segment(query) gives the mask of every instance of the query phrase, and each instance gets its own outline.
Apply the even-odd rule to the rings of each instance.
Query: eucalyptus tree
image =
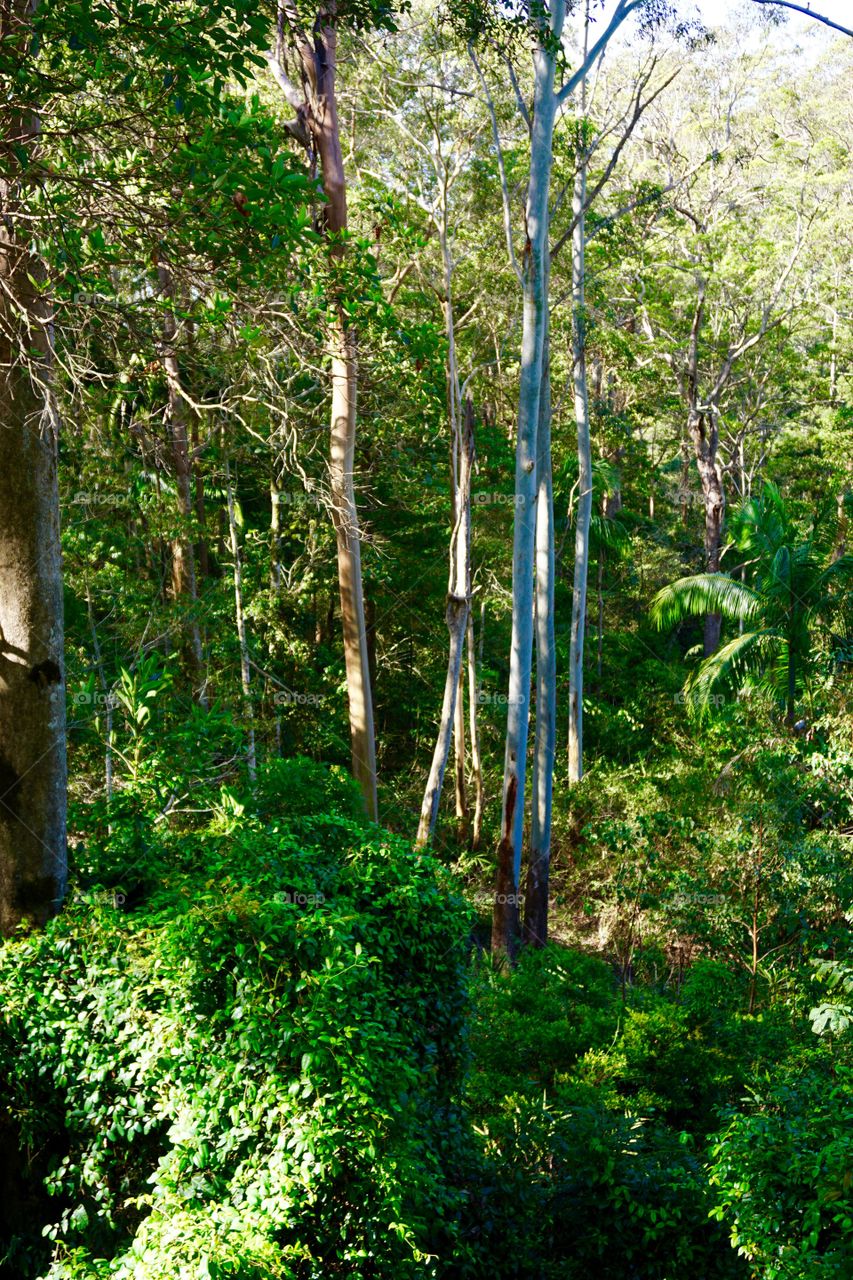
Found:
[[[353,773],[359,784],[369,816],[376,821],[378,813],[374,718],[361,561],[361,540],[354,479],[357,420],[358,365],[356,328],[348,312],[345,286],[330,284],[327,342],[331,390],[329,468],[332,514],[337,540],[338,575],[349,710]],[[346,254],[348,218],[347,191],[338,108],[338,38],[341,19],[335,0],[330,0],[307,19],[289,1],[278,6],[276,47],[268,59],[275,78],[296,116],[289,128],[320,164],[324,200],[322,223],[332,262],[332,276],[343,269]],[[365,11],[347,14],[352,21],[382,26],[393,26],[390,12],[384,5],[367,3]]]
[[[162,335],[154,258],[164,244],[198,255],[240,258],[241,211],[233,204],[247,152],[238,145],[231,168],[216,174],[209,134],[228,132],[234,120],[225,83],[247,83],[251,67],[261,65],[267,20],[242,0],[187,5],[178,24],[142,0],[122,0],[115,11],[80,3],[38,5],[15,0],[1,14],[0,78],[10,90],[0,111],[0,201],[2,205],[0,331],[0,538],[4,548],[0,590],[3,695],[0,699],[0,756],[3,772],[0,818],[0,928],[8,933],[24,915],[42,922],[61,900],[65,878],[65,700],[57,458],[62,403],[121,382],[107,341],[110,332],[137,333],[115,296],[124,278],[133,277],[139,327],[151,336],[150,355],[175,373],[173,334]],[[89,351],[79,338],[89,314],[111,317]],[[160,146],[143,145],[153,129]],[[249,128],[257,117],[240,107]],[[255,174],[264,164],[254,155]]]
[[[704,554],[707,573],[719,572],[726,501],[721,433],[729,398],[743,379],[754,374],[748,365],[771,334],[788,324],[802,300],[803,281],[809,276],[803,255],[822,195],[811,173],[813,145],[807,136],[782,141],[750,105],[749,92],[763,69],[770,73],[769,45],[755,52],[725,51],[726,72],[720,79],[721,102],[713,104],[713,115],[689,84],[656,110],[654,123],[660,162],[678,181],[678,194],[660,219],[646,247],[649,255],[635,275],[641,329],[648,346],[648,357],[668,369],[684,413],[685,446],[692,452],[698,474],[704,521]],[[713,610],[705,619],[704,652],[708,657],[719,645],[721,616]],[[763,152],[763,141],[774,142],[772,158]],[[761,237],[762,254],[755,254],[757,235]]]
[[[593,465],[590,420],[590,398],[587,374],[587,343],[586,261],[588,214],[607,187],[629,141],[646,110],[673,81],[679,70],[667,73],[653,89],[646,93],[658,65],[658,57],[653,48],[632,76],[628,94],[618,94],[615,102],[596,104],[598,119],[590,119],[586,77],[582,80],[578,121],[575,127],[576,156],[569,224],[556,241],[552,254],[554,258],[568,241],[571,251],[572,339],[572,376],[578,463],[578,495],[575,513],[575,545],[569,670],[568,781],[576,784],[583,775],[583,706],[584,656],[593,493]],[[590,185],[588,180],[591,164],[606,143],[611,148]],[[587,4],[584,43],[588,44],[589,8]],[[600,86],[596,75],[593,96]]]
[[[479,370],[474,368],[463,381],[459,348],[460,311],[456,295],[458,258],[466,254],[465,227],[472,201],[471,169],[480,152],[484,123],[473,96],[464,89],[466,65],[428,10],[417,10],[399,30],[392,50],[365,39],[363,65],[366,82],[355,100],[363,135],[374,129],[373,147],[361,148],[355,162],[360,179],[380,184],[414,207],[425,230],[410,259],[399,263],[387,286],[395,299],[405,275],[413,271],[441,308],[445,339],[446,405],[450,449],[450,571],[445,616],[449,632],[448,663],[436,741],[421,808],[416,842],[421,846],[433,837],[452,737],[454,745],[456,818],[460,837],[468,825],[464,704],[464,665],[471,618],[471,481],[474,459],[474,409],[467,389]],[[482,817],[482,772],[478,757],[476,662],[468,642],[470,732],[475,791],[474,842],[479,840]],[[463,309],[463,320],[477,310],[477,302]],[[399,140],[399,150],[389,148],[389,135]]]
[[[540,473],[547,473],[551,460],[540,455],[538,440],[549,299],[548,292],[551,177],[556,116],[630,14],[646,6],[646,0],[619,0],[604,29],[583,57],[580,68],[558,85],[566,8],[565,0],[555,0],[549,5],[524,7],[519,20],[532,41],[532,102],[528,107],[513,73],[518,109],[529,133],[529,169],[524,210],[524,244],[520,259],[514,249],[510,195],[505,177],[502,182],[508,248],[522,294],[522,330],[516,446],[511,645],[501,824],[491,947],[498,954],[513,954],[519,934],[519,893],[525,812],[526,774],[533,661],[537,513],[540,508]],[[542,754],[537,792],[546,808],[550,803],[551,787],[543,782],[553,774],[553,736],[544,725],[538,740]],[[472,41],[469,48],[489,106],[496,152],[501,152],[500,136],[492,99]],[[553,646],[553,609],[540,635],[540,660],[547,663],[547,649]],[[554,555],[537,558],[546,577],[539,596],[546,601],[551,591],[547,581]],[[544,811],[536,819],[537,829],[546,833],[550,824]],[[542,491],[543,515],[549,501],[547,483]],[[553,694],[546,697],[553,707]]]
[[[51,314],[44,265],[34,246],[27,216],[27,197],[32,195],[29,167],[37,162],[40,126],[39,103],[32,63],[34,6],[27,0],[15,0],[0,12],[0,79],[17,89],[6,97],[0,116],[0,481],[0,889],[0,932],[8,935],[25,915],[42,923],[61,903],[66,879],[65,791],[66,775],[64,641],[57,470],[58,422],[54,392]]]

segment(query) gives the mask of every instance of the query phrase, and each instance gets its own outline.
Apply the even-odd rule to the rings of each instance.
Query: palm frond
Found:
[[[701,718],[705,717],[726,698],[733,698],[746,682],[760,683],[763,673],[784,646],[784,638],[774,631],[758,630],[745,633],[734,638],[701,663],[697,671],[690,676],[684,687],[685,700],[691,712]]]
[[[662,630],[670,628],[685,618],[703,616],[709,613],[720,613],[728,619],[747,622],[759,615],[761,604],[760,597],[752,587],[719,573],[705,573],[681,579],[661,589],[653,599],[650,611],[653,624]]]

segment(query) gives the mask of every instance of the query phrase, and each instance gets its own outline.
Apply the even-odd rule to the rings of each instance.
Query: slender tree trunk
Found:
[[[454,719],[454,740],[455,806],[457,843],[461,845],[467,843],[468,837],[469,816],[466,777],[466,743],[464,693],[464,646],[463,657],[460,667]]]
[[[210,578],[211,572],[209,550],[206,532],[206,511],[204,487],[204,478],[198,462],[199,441],[198,424],[194,421],[191,434],[194,463],[193,468],[195,518],[198,528],[198,558],[199,572],[203,578]]]
[[[455,507],[455,520],[450,541],[450,566],[446,618],[449,634],[449,657],[438,734],[424,795],[415,846],[422,847],[433,838],[458,702],[463,654],[470,608],[470,540],[471,518],[470,493],[473,458],[473,409],[470,399],[466,403],[462,447],[458,450],[459,468]]]
[[[599,549],[597,573],[597,639],[596,672],[598,681],[600,686],[603,667],[603,637],[604,603],[603,585],[604,579],[604,570],[606,554],[603,544]]]
[[[330,484],[337,545],[338,573],[350,722],[353,773],[360,786],[369,818],[376,821],[378,814],[374,720],[364,606],[360,535],[354,483],[357,371],[355,331],[346,318],[342,303],[334,306],[328,334],[328,349],[331,362],[332,402],[330,452]],[[347,195],[336,98],[337,34],[334,25],[317,24],[312,52],[302,50],[303,61],[311,59],[307,77],[312,81],[310,100],[310,126],[320,159],[326,204],[324,214],[333,257],[344,253],[343,235],[347,227]]]
[[[471,747],[471,764],[474,787],[474,811],[470,845],[472,851],[478,851],[481,842],[484,804],[484,791],[482,761],[480,748],[478,716],[479,702],[479,672],[482,662],[482,643],[485,615],[485,602],[481,608],[480,634],[481,648],[479,665],[476,652],[473,619],[473,611],[469,608],[467,631],[468,683],[469,701],[469,732]]]
[[[20,147],[37,143],[39,123],[35,111],[10,112],[0,146],[0,503],[0,934],[8,937],[25,917],[41,924],[60,907],[66,884],[66,744],[63,607],[57,469],[58,421],[51,383],[53,361],[51,317],[42,287],[44,267],[31,250],[29,234],[19,234]],[[0,11],[0,39],[26,59],[34,4],[13,0]]]
[[[713,410],[707,414],[691,408],[688,421],[688,429],[694,444],[697,467],[702,487],[705,522],[704,546],[705,550],[706,572],[719,573],[723,522],[725,510],[725,496],[717,454],[718,446],[718,427],[716,414]],[[704,633],[704,657],[712,655],[719,646],[721,633],[722,617],[718,612],[706,615]]]
[[[247,632],[245,619],[242,584],[242,565],[230,468],[230,464],[226,455],[225,463],[226,473],[226,491],[231,551],[232,555],[235,604],[235,616],[241,664],[241,682],[247,726],[247,770],[250,781],[254,783],[256,779],[256,753],[253,699],[251,685],[251,672]]]
[[[343,316],[339,315],[332,333],[332,420],[330,458],[330,481],[337,546],[338,575],[350,721],[353,774],[360,786],[368,816],[375,822],[378,817],[377,784],[373,712],[362,578],[360,537],[353,479],[356,418],[356,369],[353,334],[345,327]]]
[[[556,740],[556,661],[554,631],[554,579],[555,565],[551,431],[550,345],[549,325],[546,317],[537,445],[537,482],[535,615],[536,633],[536,710],[529,868],[526,884],[523,939],[528,944],[542,946],[547,942],[553,782]]]
[[[583,775],[583,701],[584,651],[593,488],[589,406],[586,366],[585,267],[585,214],[587,161],[585,154],[581,159],[574,189],[573,214],[575,222],[572,243],[574,397],[579,475],[579,493],[576,516],[572,616],[571,626],[568,755],[568,775],[570,783],[577,783]]]
[[[519,938],[519,891],[525,811],[525,790],[532,666],[534,562],[537,493],[536,456],[544,339],[547,313],[547,265],[550,183],[556,103],[554,88],[556,51],[562,28],[564,5],[557,0],[552,7],[549,37],[534,49],[534,97],[531,138],[531,162],[526,207],[526,242],[523,260],[523,318],[515,481],[515,512],[513,557],[512,628],[501,826],[492,934],[492,951],[512,957]]]
[[[162,329],[162,362],[167,384],[171,460],[176,486],[179,530],[172,542],[172,590],[174,598],[185,610],[184,626],[193,678],[199,685],[198,697],[201,704],[206,705],[203,649],[197,615],[198,598],[194,546],[188,531],[193,515],[192,476],[186,420],[186,405],[181,392],[180,372],[177,356],[177,328],[173,311],[168,308],[164,313]],[[171,272],[167,264],[160,259],[157,267],[160,289],[164,298],[170,300],[175,296]]]
[[[87,581],[86,586],[87,610],[92,640],[94,658],[104,702],[105,720],[105,790],[108,807],[112,799],[113,789],[113,745],[112,726],[113,696],[108,684],[98,637],[90,586]]]

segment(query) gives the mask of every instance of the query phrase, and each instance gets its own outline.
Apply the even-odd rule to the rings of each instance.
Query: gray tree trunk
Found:
[[[245,619],[242,584],[242,567],[230,465],[226,455],[226,492],[230,540],[233,564],[233,576],[235,603],[235,616],[241,667],[241,683],[247,726],[247,770],[250,781],[254,783],[256,779],[256,752],[253,701],[251,683],[251,672],[248,641]]]
[[[547,942],[553,783],[556,737],[556,661],[554,627],[554,583],[555,561],[551,439],[550,341],[547,317],[540,396],[537,453],[537,481],[535,618],[536,628],[536,711],[529,868],[526,886],[523,928],[523,941],[541,947]]]
[[[424,847],[433,837],[443,783],[457,711],[463,655],[470,609],[471,580],[470,559],[471,508],[470,495],[473,458],[473,408],[470,399],[466,402],[463,436],[458,454],[459,466],[454,508],[455,519],[450,541],[450,563],[446,617],[449,635],[448,664],[437,739],[423,799],[415,847]]]
[[[586,369],[585,246],[586,157],[582,155],[575,185],[573,203],[574,230],[572,240],[572,257],[574,396],[579,474],[579,495],[576,514],[572,617],[571,624],[568,754],[568,775],[570,783],[577,783],[583,775],[583,689],[587,596],[593,487],[588,390]]]
[[[531,140],[531,165],[526,207],[526,242],[523,263],[523,312],[519,404],[516,449],[511,648],[501,827],[491,946],[495,953],[513,955],[518,943],[520,877],[525,811],[525,789],[533,647],[533,601],[536,510],[538,489],[536,470],[538,421],[547,308],[547,263],[550,183],[556,103],[554,88],[556,56],[554,46],[549,39],[534,50],[534,100]],[[551,24],[555,44],[562,28],[563,5],[555,3]]]

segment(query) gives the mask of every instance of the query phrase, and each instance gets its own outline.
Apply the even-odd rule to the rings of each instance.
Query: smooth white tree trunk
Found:
[[[242,566],[235,507],[229,462],[226,456],[226,489],[230,542],[233,565],[233,578],[235,602],[235,617],[241,665],[241,683],[247,726],[247,771],[252,784],[256,779],[256,751],[250,658],[244,608],[242,584]]]
[[[525,789],[533,647],[534,560],[537,496],[537,441],[544,341],[548,306],[547,275],[550,184],[557,99],[554,91],[557,44],[562,30],[564,9],[562,2],[552,5],[549,35],[534,50],[534,99],[532,120],[530,174],[526,206],[526,239],[522,269],[523,304],[522,341],[515,477],[515,517],[513,551],[512,629],[500,843],[493,919],[492,948],[496,953],[513,955],[518,941],[520,876],[525,812]]]
[[[576,516],[569,682],[568,774],[570,783],[577,783],[583,775],[583,689],[587,596],[593,487],[588,390],[586,365],[585,268],[585,247],[586,157],[582,154],[575,183],[573,199],[574,230],[572,240],[573,350],[573,379],[579,477]]]
[[[547,940],[554,761],[556,742],[556,661],[554,627],[554,589],[555,555],[551,436],[550,333],[546,322],[537,447],[537,480],[535,619],[536,627],[536,711],[529,868],[525,896],[523,938],[526,943],[542,947]]]

